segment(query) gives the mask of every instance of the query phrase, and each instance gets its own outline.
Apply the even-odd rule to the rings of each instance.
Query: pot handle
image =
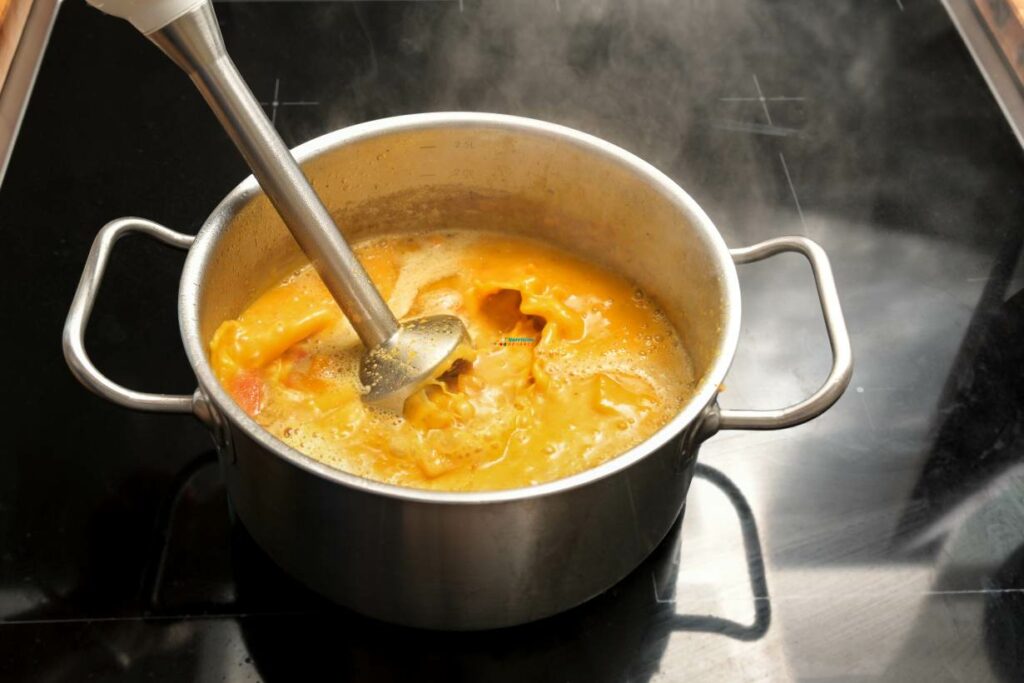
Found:
[[[150,221],[132,216],[111,221],[100,230],[93,243],[67,317],[62,336],[64,356],[73,374],[85,387],[109,401],[129,408],[152,412],[193,413],[193,396],[147,393],[131,390],[114,382],[100,372],[91,361],[84,347],[84,334],[109,257],[116,242],[125,235],[136,231],[171,246],[188,250],[195,237],[176,232]]]
[[[833,356],[832,369],[822,386],[808,398],[785,408],[770,410],[739,410],[718,408],[709,418],[711,427],[717,429],[743,429],[764,430],[788,428],[805,422],[821,414],[835,403],[844,392],[851,380],[853,363],[850,339],[841,307],[831,267],[826,252],[815,242],[805,237],[788,236],[772,239],[749,247],[729,250],[737,265],[759,261],[784,252],[797,252],[807,258],[812,269]]]

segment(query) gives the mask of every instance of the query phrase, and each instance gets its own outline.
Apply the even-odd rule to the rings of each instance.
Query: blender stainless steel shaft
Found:
[[[325,284],[348,318],[366,347],[372,348],[390,339],[399,330],[397,321],[303,174],[226,52],[216,17],[209,2],[205,2],[147,36],[188,74],[244,157],[259,183],[289,228],[301,248],[311,259]]]
[[[366,400],[398,411],[406,398],[468,353],[469,339],[463,323],[454,316],[433,316],[399,324],[241,76],[227,52],[210,0],[89,0],[100,9],[129,20],[189,75],[247,162],[254,175],[367,349],[360,367],[360,379],[367,388]]]

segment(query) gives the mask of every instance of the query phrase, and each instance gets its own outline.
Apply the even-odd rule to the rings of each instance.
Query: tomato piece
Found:
[[[266,390],[263,380],[254,372],[240,372],[230,383],[229,391],[238,404],[251,416],[255,417],[262,409],[266,396]]]

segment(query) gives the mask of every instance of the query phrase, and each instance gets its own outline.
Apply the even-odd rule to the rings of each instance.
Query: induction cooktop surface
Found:
[[[549,0],[533,2],[217,2],[227,47],[281,134],[292,145],[355,122],[419,111],[477,110],[530,116],[574,127],[621,145],[668,173],[702,205],[733,248],[789,233],[819,241],[831,258],[854,346],[855,374],[848,392],[826,415],[799,427],[777,432],[723,432],[704,444],[684,514],[653,557],[617,586],[579,609],[535,624],[489,633],[450,634],[413,631],[373,622],[322,601],[280,573],[232,517],[209,436],[195,419],[128,412],[86,392],[70,375],[59,350],[63,320],[92,239],[104,222],[135,214],[194,233],[219,200],[248,172],[184,75],[130,27],[71,0],[62,6],[0,195],[0,225],[5,227],[2,357],[7,368],[4,457],[0,461],[0,678],[13,681],[152,680],[487,680],[628,681],[771,680],[1015,681],[1024,678],[1024,301],[1021,149],[940,2],[929,0],[723,0],[712,2]],[[794,255],[740,268],[743,307],[742,340],[720,401],[733,408],[779,408],[812,393],[829,370],[830,353],[809,269]],[[181,256],[140,239],[119,244],[86,339],[95,363],[112,377],[133,389],[185,393],[195,388],[174,318]]]

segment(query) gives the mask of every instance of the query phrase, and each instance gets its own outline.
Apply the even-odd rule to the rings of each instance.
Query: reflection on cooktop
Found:
[[[1024,345],[1018,342],[1024,338],[1024,290],[1004,299],[1011,268],[1018,260],[1024,240],[1022,232],[1000,254],[1005,265],[989,278],[984,296],[958,355],[956,371],[950,374],[939,413],[943,419],[937,430],[934,446],[911,497],[897,537],[915,553],[952,530],[1000,487],[1000,483],[1024,466]]]

